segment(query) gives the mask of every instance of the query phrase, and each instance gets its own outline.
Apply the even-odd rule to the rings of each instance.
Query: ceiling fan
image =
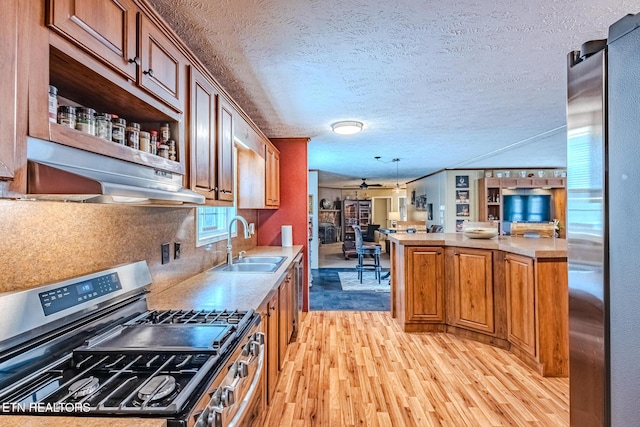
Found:
[[[369,188],[370,187],[382,187],[382,184],[367,184],[366,181],[367,178],[362,178],[362,182],[363,181],[359,186],[360,189],[365,190]]]

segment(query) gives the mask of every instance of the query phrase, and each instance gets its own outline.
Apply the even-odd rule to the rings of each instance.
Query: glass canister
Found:
[[[177,159],[176,144],[174,140],[169,140],[168,147],[168,157],[169,159],[174,161]]]
[[[95,115],[95,135],[98,137],[111,142],[112,136],[112,119],[111,114],[107,113],[100,113]]]
[[[95,135],[95,110],[89,108],[85,108],[81,107],[77,109],[76,120],[76,129],[91,135]]]
[[[149,131],[150,137],[150,151],[153,155],[157,154],[158,138],[158,132],[154,130],[150,130],[152,131]]]
[[[168,159],[169,157],[169,149],[168,145],[162,144],[161,143],[158,147],[157,154],[159,156]]]
[[[147,131],[140,131],[139,136],[139,149],[144,152],[149,152],[151,151],[150,144],[150,133]]]
[[[63,106],[58,106],[57,122],[62,125],[72,128],[76,128],[76,108],[71,106]]]
[[[159,134],[160,144],[162,144],[167,145],[170,138],[170,128],[168,123],[162,123],[160,129],[160,136]]]
[[[48,108],[49,122],[56,123],[57,119],[58,104],[57,97],[57,89],[54,85],[49,85],[49,97]]]
[[[139,123],[132,122],[127,125],[126,130],[126,135],[125,139],[126,141],[126,145],[130,147],[135,149],[139,149],[140,147],[139,141],[140,125]]]
[[[118,117],[118,116],[113,115],[111,120],[112,124],[112,134],[111,138],[112,142],[122,145],[125,145],[125,140],[126,120]]]

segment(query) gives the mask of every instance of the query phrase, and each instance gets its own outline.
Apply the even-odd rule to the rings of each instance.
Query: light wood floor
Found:
[[[507,351],[444,333],[403,333],[388,312],[308,312],[295,342],[290,345],[284,369],[280,373],[276,394],[267,414],[266,426],[494,426],[569,426],[569,379],[543,378],[525,366]]]

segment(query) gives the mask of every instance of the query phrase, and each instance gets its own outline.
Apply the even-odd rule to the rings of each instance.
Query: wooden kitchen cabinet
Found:
[[[278,354],[279,360],[279,369],[283,369],[287,349],[293,333],[293,312],[294,308],[292,305],[293,287],[293,276],[292,271],[289,271],[279,288],[278,307],[279,305],[279,350]]]
[[[266,311],[266,364],[266,392],[267,403],[270,403],[275,393],[278,375],[279,367],[278,352],[279,354],[279,341],[278,337],[279,327],[278,293],[276,291],[271,299],[268,300]]]
[[[271,143],[266,143],[266,178],[265,203],[266,207],[276,208],[279,207],[280,201],[280,153],[278,149],[274,147]]]
[[[405,247],[401,246],[396,248],[393,259],[405,261],[400,266],[394,267],[393,289],[394,295],[394,311],[405,331],[444,331],[445,314],[444,295],[444,249],[440,247]]]
[[[47,5],[47,25],[83,49],[99,58],[122,75],[133,80],[137,79],[137,36],[137,18],[139,9],[132,0],[48,0]]]
[[[47,25],[53,30],[100,61],[126,79],[137,83],[140,87],[178,112],[184,111],[184,83],[186,79],[186,59],[180,50],[150,18],[131,0],[49,0],[47,6]]]
[[[507,304],[507,317],[508,339],[512,344],[517,346],[524,351],[534,357],[536,356],[535,294],[534,265],[533,259],[508,253],[505,257],[505,269]]]
[[[190,109],[189,113],[190,121],[190,179],[191,189],[205,196],[207,200],[216,200],[215,186],[216,152],[215,146],[216,130],[216,99],[218,92],[205,76],[194,67],[190,67]]]
[[[191,95],[190,99],[191,137],[191,164],[190,177],[191,189],[203,195],[208,204],[217,204],[217,202],[232,202],[234,197],[233,186],[233,118],[228,103],[224,101],[216,88],[206,76],[195,67],[191,67],[190,74],[190,87]]]
[[[449,313],[448,323],[456,326],[492,334],[494,330],[494,296],[492,251],[488,250],[455,247],[447,249],[447,259],[453,264],[452,287],[453,294],[449,298],[453,306]]]
[[[138,71],[138,79],[140,86],[147,90],[179,112],[184,111],[184,104],[183,83],[186,79],[186,60],[180,51],[166,35],[141,12],[140,17],[140,33],[139,48],[141,64]]]
[[[218,95],[217,119],[218,129],[216,144],[217,159],[216,182],[218,200],[225,201],[234,201],[234,172],[233,149],[234,145],[233,138],[233,107],[220,95]]]
[[[0,48],[3,53],[3,59],[0,63],[0,91],[3,95],[3,101],[0,105],[0,134],[2,138],[0,142],[0,180],[10,179],[14,178],[16,144],[18,139],[17,130],[16,111],[19,94],[18,90],[19,86],[18,59],[19,7],[17,2],[10,2],[3,5],[3,24],[0,30]]]
[[[541,375],[565,377],[569,372],[568,319],[568,273],[566,259],[531,258],[514,254],[506,254],[505,259],[505,274],[507,301],[507,316],[508,338],[511,343],[511,350],[530,366],[536,369]]]
[[[279,150],[266,138],[253,129],[243,118],[239,117],[234,123],[234,132],[244,145],[238,148],[238,208],[265,209],[277,209],[280,204],[280,186],[279,182],[280,170]]]

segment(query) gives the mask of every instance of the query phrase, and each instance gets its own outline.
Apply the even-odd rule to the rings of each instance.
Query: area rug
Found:
[[[373,272],[364,272],[362,283],[359,281],[357,272],[339,272],[340,283],[343,290],[346,291],[367,291],[386,292],[390,292],[389,279],[382,279],[380,283],[376,280]]]

